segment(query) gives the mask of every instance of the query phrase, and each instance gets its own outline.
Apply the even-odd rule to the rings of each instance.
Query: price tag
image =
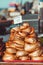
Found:
[[[22,16],[21,15],[16,17],[14,19],[14,24],[22,23]]]

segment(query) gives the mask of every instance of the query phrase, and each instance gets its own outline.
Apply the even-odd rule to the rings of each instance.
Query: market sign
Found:
[[[14,24],[22,23],[22,16],[21,15],[16,17],[14,19]]]

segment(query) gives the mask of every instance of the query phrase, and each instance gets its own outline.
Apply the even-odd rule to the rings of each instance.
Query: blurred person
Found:
[[[6,18],[7,17],[3,16],[2,15],[1,20],[6,20]]]
[[[26,12],[24,8],[22,8],[20,12],[22,16],[23,15],[27,13]]]
[[[33,5],[33,2],[26,2],[23,7],[26,12],[27,13],[31,13],[31,11],[30,11]]]
[[[40,7],[39,5],[38,9],[39,7],[39,12],[38,10],[39,13],[39,17],[38,15],[40,22],[39,20],[40,24],[39,23],[40,27],[40,33],[42,33],[43,35],[43,0],[39,0]]]
[[[33,2],[32,13],[35,12],[33,13],[38,14],[39,4],[39,0],[33,0]]]
[[[42,21],[43,19],[43,0],[39,0],[40,6],[40,15]]]

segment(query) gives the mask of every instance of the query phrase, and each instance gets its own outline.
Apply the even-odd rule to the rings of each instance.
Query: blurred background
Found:
[[[39,26],[40,22],[38,22],[39,20],[38,19],[38,15],[41,15],[39,14],[40,12],[40,0],[0,0],[0,34],[10,33],[9,32],[10,28],[12,28],[13,27],[14,17],[21,15],[22,17],[23,22],[29,22],[31,26],[33,26],[35,28],[35,32],[38,33],[40,33],[40,24]],[[43,30],[41,28],[41,34]],[[14,26],[16,26],[15,24]],[[39,16],[39,18],[40,18],[40,17]],[[19,25],[19,24],[18,23],[18,25]],[[2,31],[3,31],[3,32],[2,33]],[[7,36],[7,38],[8,38],[8,37]]]
[[[21,15],[22,17],[23,22],[29,22],[31,26],[33,26],[35,28],[35,32],[37,32],[39,34],[39,33],[43,33],[43,22],[40,23],[40,16],[42,15],[43,16],[43,14],[42,14],[42,9],[40,10],[40,9],[42,6],[41,2],[42,0],[0,0],[0,27],[1,28],[0,31],[1,33],[0,34],[3,34],[3,32],[5,33],[5,29],[7,33],[10,28],[10,27],[14,27],[12,25],[14,21],[14,17]],[[43,19],[43,17],[42,18]],[[5,28],[3,29],[3,28]],[[3,30],[1,31],[1,30]],[[4,31],[2,32],[2,31]],[[4,27],[3,27],[4,26]]]
[[[40,1],[38,0],[0,0],[0,29],[1,27],[0,31],[3,30],[4,30],[4,34],[5,32],[6,29],[8,30],[9,30],[9,26],[12,24],[12,20],[15,19],[13,18],[19,15],[21,15],[23,20],[23,22],[29,22],[31,26],[33,26],[34,27],[36,32],[38,33],[38,15],[40,11]],[[5,29],[4,29],[2,28],[7,28]],[[10,23],[9,21],[10,19]],[[5,27],[3,27],[4,25]],[[7,23],[4,23],[5,22]],[[2,23],[2,24],[1,25],[1,23]],[[8,27],[6,27],[6,26],[7,26]],[[1,33],[2,33],[2,32],[1,31]]]
[[[39,0],[24,0],[26,1],[22,0],[0,0],[0,10],[1,12],[0,13],[4,11],[2,10],[5,10],[11,7],[15,8],[13,7],[18,8],[19,11],[22,11],[20,10],[27,12],[27,11],[33,13],[38,13],[38,11],[39,7],[38,9],[39,4]],[[3,1],[4,1],[4,2],[3,3]]]

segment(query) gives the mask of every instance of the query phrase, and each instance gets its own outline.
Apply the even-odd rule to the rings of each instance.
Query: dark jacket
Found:
[[[33,4],[33,1],[32,3],[28,2],[27,1],[24,5],[24,8],[26,12],[30,12],[28,11],[32,8]]]

